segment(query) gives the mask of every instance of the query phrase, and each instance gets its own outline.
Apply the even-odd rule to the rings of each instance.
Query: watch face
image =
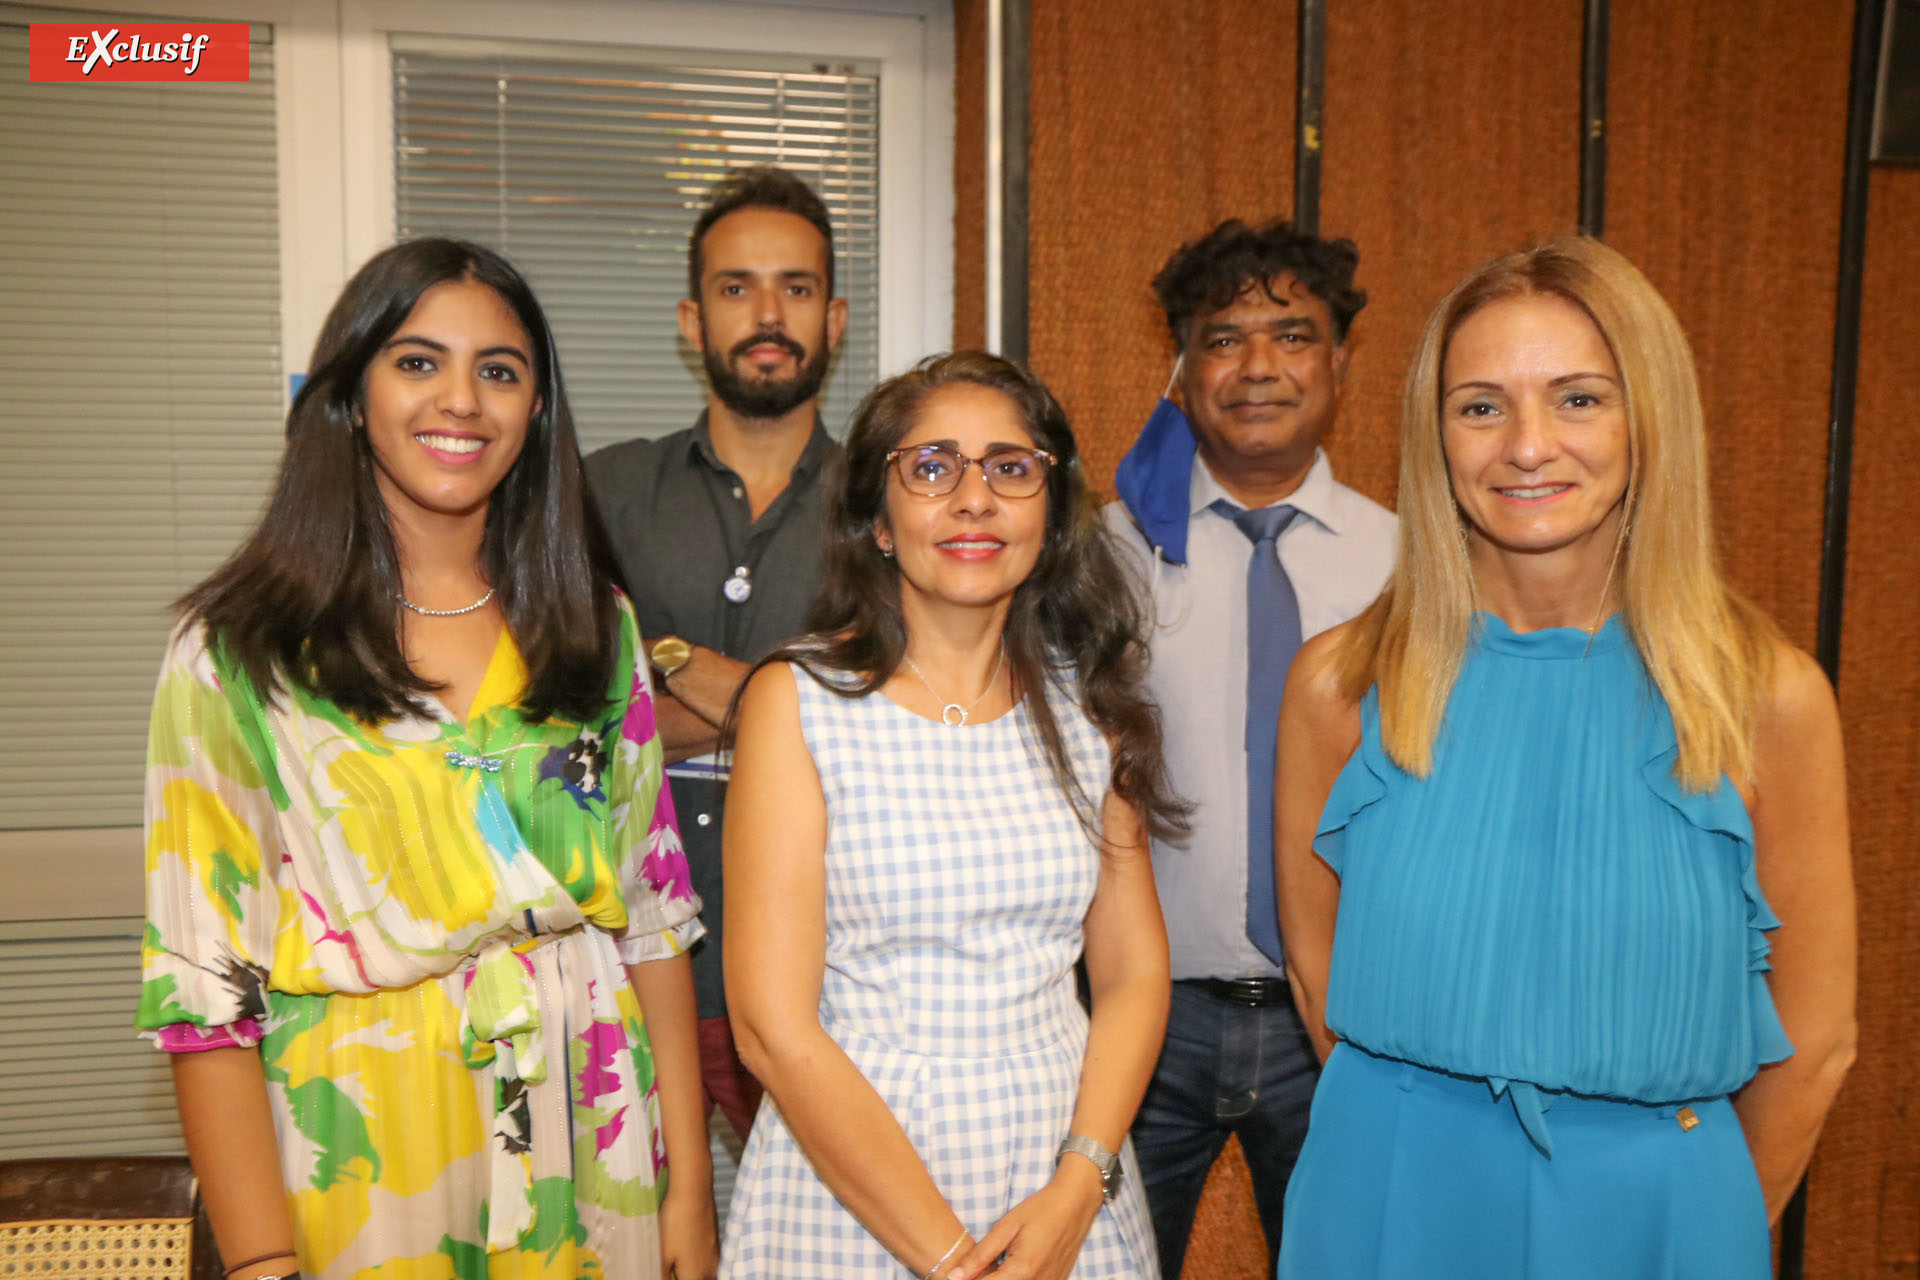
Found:
[[[691,646],[679,637],[669,636],[655,642],[649,649],[649,660],[652,666],[665,673],[674,672],[687,663],[691,655]]]

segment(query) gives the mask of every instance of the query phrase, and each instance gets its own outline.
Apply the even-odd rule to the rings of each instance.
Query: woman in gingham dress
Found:
[[[723,1249],[722,1276],[967,1280],[983,1274],[1049,1280],[1157,1276],[1149,1221],[1126,1133],[1158,1053],[1169,995],[1167,955],[1145,838],[1183,820],[1161,765],[1158,720],[1144,693],[1132,597],[1096,520],[1065,415],[1043,386],[1013,364],[976,352],[933,359],[873,390],[850,426],[844,480],[829,518],[827,580],[811,637],[762,663],[742,694],[726,831],[728,997],[743,1057],[769,1091],[743,1158]],[[1092,1018],[1077,1001],[1073,966],[1085,950]]]

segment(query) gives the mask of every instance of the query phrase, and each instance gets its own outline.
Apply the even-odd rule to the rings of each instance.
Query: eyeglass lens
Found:
[[[898,460],[899,475],[909,491],[924,496],[939,496],[953,491],[959,484],[966,465],[977,464],[992,491],[1003,497],[1027,497],[1037,493],[1045,484],[1047,463],[1036,451],[1019,448],[993,450],[985,458],[973,459],[941,446],[926,446],[902,450]]]

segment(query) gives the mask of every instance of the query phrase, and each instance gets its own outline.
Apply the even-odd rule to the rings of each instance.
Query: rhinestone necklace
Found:
[[[1005,650],[1003,642],[999,650],[995,666],[982,694],[964,706],[946,700],[933,686],[911,657],[903,653],[902,659],[932,696],[942,703],[940,722],[949,727],[959,727],[967,723],[969,712],[980,704],[996,687],[1004,660]]]
[[[395,599],[408,609],[419,615],[437,617],[448,617],[468,614],[485,606],[495,596],[495,589],[490,587],[483,596],[468,606],[450,609],[434,609],[422,607],[411,602],[401,593],[396,593]]]

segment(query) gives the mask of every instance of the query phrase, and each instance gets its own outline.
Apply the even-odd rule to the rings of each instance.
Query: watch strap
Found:
[[[1103,1198],[1110,1199],[1117,1187],[1120,1164],[1119,1156],[1091,1138],[1073,1133],[1063,1140],[1056,1154],[1056,1164],[1068,1154],[1077,1154],[1089,1160],[1100,1173]]]

